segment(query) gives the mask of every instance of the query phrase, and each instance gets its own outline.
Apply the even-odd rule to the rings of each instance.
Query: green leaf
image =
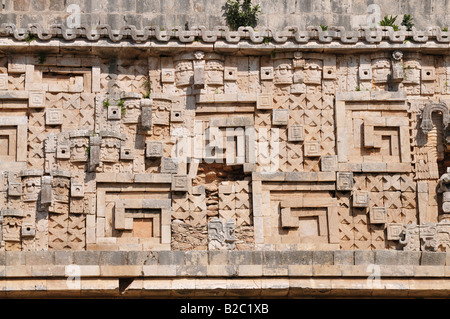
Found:
[[[229,27],[233,30],[237,30],[239,27],[244,26],[256,27],[258,20],[258,16],[260,13],[260,6],[258,5],[252,6],[251,0],[243,0],[243,4],[240,0],[227,0],[225,7],[225,11],[226,21]]]

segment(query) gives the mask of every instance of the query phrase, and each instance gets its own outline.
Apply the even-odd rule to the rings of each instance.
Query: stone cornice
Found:
[[[407,31],[405,27],[400,27],[399,31],[394,31],[392,27],[363,28],[359,30],[347,30],[343,27],[331,26],[324,32],[319,26],[309,26],[306,31],[294,26],[286,27],[283,31],[272,28],[262,28],[258,30],[251,27],[241,27],[236,31],[231,31],[227,26],[217,26],[212,30],[208,30],[203,26],[195,26],[188,30],[181,27],[175,27],[165,31],[155,26],[149,26],[140,30],[132,25],[126,25],[117,30],[113,29],[108,25],[99,25],[95,28],[84,25],[77,28],[67,28],[63,25],[55,24],[46,29],[38,24],[29,24],[27,28],[19,28],[10,23],[3,23],[0,27],[0,38],[13,38],[18,41],[32,42],[32,40],[47,41],[58,39],[65,41],[73,41],[77,39],[84,39],[90,42],[95,42],[106,39],[114,43],[128,41],[135,43],[144,43],[151,42],[161,45],[168,42],[177,41],[184,44],[195,43],[213,44],[219,41],[234,45],[246,42],[250,45],[273,46],[283,45],[289,43],[300,45],[341,45],[345,46],[352,45],[364,46],[379,45],[384,43],[400,45],[405,48],[426,45],[448,46],[450,42],[450,32],[442,31],[440,27],[430,27],[426,30],[416,30],[413,26],[412,31]]]

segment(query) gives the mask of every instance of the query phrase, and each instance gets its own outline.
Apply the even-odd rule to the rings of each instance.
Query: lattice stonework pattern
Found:
[[[57,35],[49,45],[65,39],[66,50],[60,53],[35,51],[33,40],[27,46],[27,51],[17,50],[14,41],[7,56],[0,54],[0,250],[12,251],[67,250],[128,250],[203,249],[336,250],[370,250],[393,249],[445,251],[448,246],[445,239],[450,213],[450,137],[450,59],[447,55],[448,37],[438,29],[424,34],[363,29],[349,34],[344,29],[299,31],[295,28],[282,31],[246,29],[232,33],[225,29],[162,30],[158,29],[112,31],[106,28],[90,33],[83,27],[71,33],[64,29],[18,31],[11,26],[2,26],[0,36],[22,41],[34,35],[44,42]],[[429,54],[401,48],[428,46]],[[347,52],[348,45],[365,50]],[[69,37],[83,37],[83,44]],[[307,48],[314,40],[314,52]]]

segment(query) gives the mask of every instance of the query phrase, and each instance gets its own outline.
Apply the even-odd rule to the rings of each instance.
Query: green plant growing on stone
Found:
[[[105,99],[103,102],[103,106],[107,108],[111,105],[110,104],[109,99]]]
[[[413,19],[410,14],[405,14],[401,23],[401,25],[406,27],[407,29],[407,31],[411,31],[413,26],[414,26]]]
[[[271,40],[271,38],[269,37],[264,37],[263,42],[263,44],[267,44],[266,45],[270,44]]]
[[[28,32],[27,37],[26,36],[25,41],[29,43],[35,40],[36,40],[36,36],[30,32]]]
[[[147,80],[143,82],[142,86],[146,91],[147,92],[144,96],[144,98],[150,98],[151,92],[152,91],[151,86],[151,81],[149,77]]]
[[[126,108],[124,104],[124,100],[123,99],[119,99],[118,104],[117,104],[121,109],[121,114],[124,115],[125,115],[126,111]]]
[[[357,86],[356,86],[355,90],[357,91],[361,91],[361,89],[359,85]]]
[[[45,52],[41,52],[39,56],[38,63],[39,65],[43,66],[43,65],[47,59],[47,54]]]
[[[226,22],[229,27],[233,30],[237,30],[239,27],[244,26],[256,27],[258,20],[258,16],[261,10],[259,5],[252,6],[251,0],[243,0],[241,3],[241,0],[227,0],[227,1],[224,7],[225,11]]]
[[[442,29],[443,32],[448,32],[448,27],[445,27],[443,28]]]
[[[397,16],[393,17],[394,16],[389,16],[388,18],[387,14],[379,23],[380,26],[388,26],[392,27],[394,31],[398,31],[399,26],[395,24],[395,20],[397,19]]]
[[[86,148],[86,152],[89,156],[90,152],[90,148],[91,150],[90,146],[87,146]]]
[[[320,24],[320,26],[322,30],[323,31],[327,31],[328,27],[328,26]]]

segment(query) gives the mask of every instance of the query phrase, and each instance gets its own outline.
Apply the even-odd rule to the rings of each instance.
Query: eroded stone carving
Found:
[[[445,35],[396,32],[389,29],[363,30],[353,33],[334,28],[326,33],[317,27],[309,30],[259,31],[247,28],[231,32],[226,29],[167,30],[145,29],[114,32],[106,27],[97,36],[81,29],[58,29],[60,39],[83,37],[94,44],[99,38],[112,39],[111,46],[119,44],[122,38],[132,42],[147,41],[156,47],[165,46],[163,56],[155,49],[148,58],[128,58],[126,52],[118,59],[105,59],[101,51],[84,56],[51,55],[39,69],[34,57],[21,53],[10,59],[0,56],[0,105],[5,115],[0,120],[0,205],[6,212],[1,218],[6,250],[87,249],[136,250],[171,249],[171,224],[183,223],[202,238],[199,243],[205,250],[208,234],[210,249],[242,249],[243,241],[256,249],[382,249],[404,245],[405,249],[442,250],[446,243],[446,223],[450,200],[447,174],[441,177],[440,193],[436,196],[436,191],[448,151],[444,145],[449,119],[445,96],[449,62],[446,56],[411,51],[397,52],[406,34],[415,45],[443,41]],[[363,45],[368,43],[384,45],[350,53],[341,44]],[[22,39],[22,31],[7,26],[0,35]],[[272,39],[273,53],[261,48],[264,38]],[[278,44],[303,44],[292,51],[279,49]],[[217,42],[218,50],[213,52],[203,45]],[[178,41],[189,44],[180,49]],[[181,139],[190,141],[184,145],[178,144]],[[315,50],[303,48],[313,43]]]
[[[449,110],[446,104],[441,102],[442,103],[429,103],[425,105],[425,107],[422,112],[421,117],[421,122],[420,126],[422,130],[425,134],[428,134],[433,128],[432,117],[432,113],[435,112],[441,112],[443,117],[443,128],[447,128],[449,123],[450,123],[450,117]]]
[[[230,220],[223,222],[218,218],[212,218],[208,223],[208,250],[222,250],[224,249],[229,250],[233,250],[235,247],[235,224],[234,220]]]
[[[447,222],[440,222],[438,223],[427,223],[419,225],[415,224],[388,224],[387,230],[388,240],[398,240],[403,247],[403,250],[410,251],[448,251],[450,248],[450,224]]]

